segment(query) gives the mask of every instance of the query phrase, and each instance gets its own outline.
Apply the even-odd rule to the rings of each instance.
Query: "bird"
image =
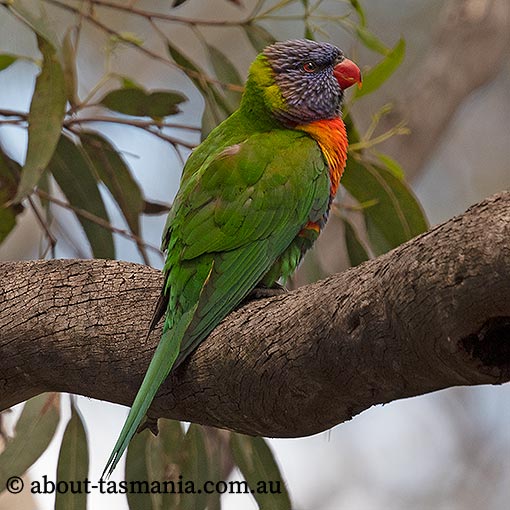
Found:
[[[180,366],[221,321],[256,289],[275,289],[291,275],[324,226],[346,164],[348,145],[346,130],[341,114],[344,91],[351,86],[362,82],[360,69],[333,44],[305,39],[296,39],[274,43],[264,48],[251,64],[239,108],[215,128],[191,154],[183,169],[179,190],[167,218],[162,238],[162,250],[166,253],[163,288],[150,325],[150,333],[164,316],[161,338],[102,476],[110,476],[140,425],[159,388],[170,372]]]

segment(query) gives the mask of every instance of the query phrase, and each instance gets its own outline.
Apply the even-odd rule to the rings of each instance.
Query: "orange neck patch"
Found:
[[[345,125],[342,119],[338,117],[333,119],[315,121],[305,125],[296,126],[296,128],[310,134],[318,143],[324,155],[329,169],[330,181],[330,196],[332,200],[336,194],[345,166],[347,157],[348,141]]]

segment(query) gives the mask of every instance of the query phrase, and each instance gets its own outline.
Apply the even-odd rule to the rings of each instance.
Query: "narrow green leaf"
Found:
[[[141,509],[148,510],[157,510],[153,505],[150,490],[145,491],[144,482],[150,483],[151,479],[149,475],[147,464],[147,454],[153,439],[151,432],[146,429],[133,437],[128,447],[125,468],[125,479],[128,484],[134,483],[137,490],[127,492],[127,497],[130,509],[135,510]]]
[[[54,217],[52,207],[52,203],[47,198],[39,197],[39,200],[44,211],[46,224],[49,226],[51,226]],[[51,176],[48,172],[44,172],[41,178],[38,185],[38,190],[47,193],[50,197],[52,191],[50,182]]]
[[[51,18],[44,12],[44,6],[35,4],[21,0],[10,0],[6,3],[9,9],[15,12],[17,16],[23,19],[27,25],[31,27],[35,33],[46,41],[59,53],[60,50],[58,37],[50,20]],[[30,6],[25,7],[24,3],[30,3]],[[36,14],[37,10],[39,15]]]
[[[77,90],[76,61],[76,50],[72,40],[75,27],[70,27],[66,32],[63,40],[62,51],[62,58],[64,77],[66,95],[67,99],[72,106],[79,104],[79,100]]]
[[[199,75],[203,73],[202,72],[195,63],[194,63],[187,57],[175,46],[167,42],[167,47],[170,54],[173,60],[186,71],[186,70],[190,70]],[[193,82],[200,90],[204,90],[206,83],[194,74],[192,76],[188,75]]]
[[[243,25],[243,27],[248,38],[250,42],[254,48],[257,52],[261,52],[267,45],[273,44],[276,40],[266,29],[259,25],[250,23]]]
[[[209,460],[209,480],[216,481],[223,481],[228,480],[235,466],[232,461],[232,457],[229,445],[231,432],[213,427],[203,427],[204,436],[206,448]],[[207,510],[221,510],[221,494],[216,491],[207,495]]]
[[[211,45],[207,44],[208,55],[214,69],[214,71],[219,80],[223,81],[224,83],[242,86],[243,84],[242,78],[237,70],[230,60],[218,49]],[[228,105],[230,111],[235,110],[239,105],[241,97],[241,92],[235,91],[225,88],[224,91],[225,99]]]
[[[395,247],[427,230],[427,222],[419,204],[411,191],[403,181],[394,176],[392,172],[378,166],[366,163],[362,164],[348,156],[346,171],[342,179],[342,183],[349,193],[360,203],[375,201],[373,205],[363,209],[370,242],[375,254],[379,255]]]
[[[142,117],[150,117],[154,119],[161,119],[168,116],[177,114],[182,110],[177,106],[186,100],[186,97],[178,92],[170,91],[162,91],[148,92],[140,88],[130,87],[113,90],[100,100],[100,104],[111,110],[127,115]]]
[[[130,443],[127,452],[125,478],[128,483],[134,483],[137,490],[128,495],[129,504],[131,509],[145,509],[149,510],[156,509],[176,508],[179,498],[184,496],[179,494],[180,470],[179,464],[184,435],[181,424],[177,421],[160,419],[158,423],[159,433],[156,437],[147,429],[136,435]],[[166,492],[162,494],[151,493],[149,485],[153,482],[168,482]],[[172,493],[172,482],[175,488],[175,493]]]
[[[356,34],[360,41],[369,49],[383,55],[387,55],[390,51],[390,48],[383,43],[378,37],[369,30],[362,25],[358,25],[356,28]]]
[[[88,160],[80,149],[70,140],[63,135],[58,144],[57,149],[48,167],[70,204],[76,207],[87,211],[109,223],[108,216],[94,176]],[[77,218],[81,224],[90,243],[95,258],[115,259],[115,253],[112,235],[111,231],[77,214]]]
[[[349,144],[357,143],[360,142],[360,135],[357,129],[352,120],[352,118],[349,113],[342,118],[346,127],[348,138]]]
[[[231,111],[223,98],[214,87],[212,87],[203,77],[205,73],[176,47],[168,43],[167,46],[170,54],[173,59],[178,65],[182,66],[184,71],[197,88],[202,92],[206,104],[205,108],[209,107],[215,125],[219,124]],[[221,107],[221,112],[217,106]]]
[[[89,461],[87,438],[82,418],[76,406],[73,403],[71,407],[72,414],[65,430],[60,450],[57,471],[57,483],[61,481],[66,482],[77,481],[86,479],[88,475]],[[55,503],[55,510],[86,510],[87,506],[87,495],[86,491],[74,492],[69,491],[67,492],[57,492]]]
[[[201,141],[203,141],[209,134],[218,124],[216,120],[215,116],[213,112],[213,108],[210,103],[210,102],[206,100],[202,116],[201,123]]]
[[[359,1],[357,0],[349,0],[352,7],[354,8],[358,15],[360,22],[361,27],[366,25],[366,17],[363,9]]]
[[[126,89],[127,88],[133,88],[142,89],[143,91],[143,86],[130,77],[124,76],[118,76],[121,82],[122,88]]]
[[[376,255],[380,255],[388,252],[394,248],[394,243],[391,242],[385,234],[384,230],[371,214],[367,214],[365,217],[367,233],[372,250]]]
[[[10,54],[1,54],[0,57],[0,71],[1,71],[7,68],[17,61],[18,57]]]
[[[405,176],[403,169],[398,162],[389,156],[385,154],[381,153],[376,153],[376,155],[379,160],[384,166],[388,170],[393,173],[394,176],[401,180],[404,180]]]
[[[88,132],[80,132],[80,138],[82,146],[91,163],[96,175],[106,186],[114,198],[122,212],[131,231],[136,235],[140,235],[140,215],[144,209],[145,205],[141,189],[132,174],[127,164],[122,156],[111,143],[98,133]]]
[[[260,509],[285,510],[291,509],[291,504],[287,489],[283,480],[278,466],[271,450],[264,439],[260,437],[252,437],[240,434],[231,434],[231,446],[234,459],[245,479],[249,485],[253,496],[257,502]]]
[[[356,266],[370,258],[352,223],[346,218],[342,218],[343,223],[344,225],[345,239],[348,255],[352,267]]]
[[[7,207],[0,205],[0,243],[2,243],[14,228],[16,224],[16,214],[11,207]],[[2,193],[0,189],[0,200],[2,199],[1,197]],[[0,178],[0,185],[1,183],[1,176]]]
[[[181,456],[182,449],[187,447],[188,443],[184,443],[185,435],[181,423],[175,420],[160,419],[158,422],[159,429],[159,433],[154,442],[153,451],[157,447],[161,461],[162,473],[158,479],[164,479],[174,483],[177,489],[181,470],[179,464],[182,460]],[[175,508],[178,502],[179,498],[188,497],[169,492],[161,495],[161,509],[171,508]]]
[[[309,24],[307,22],[305,25],[305,31],[304,35],[305,39],[314,40],[315,40],[315,37],[313,32]]]
[[[363,75],[363,87],[356,90],[353,97],[358,98],[371,93],[378,89],[395,71],[399,67],[403,60],[405,53],[405,41],[401,38],[396,46],[376,65],[370,70]]]
[[[60,416],[59,403],[61,398],[55,393],[46,393],[30,399],[25,405],[16,426],[14,438],[8,440],[4,450],[0,455],[0,486],[2,490],[6,487],[6,483],[9,477],[23,475],[29,467],[33,465],[40,456],[47,448],[56,430]]]
[[[217,77],[223,80],[227,83],[242,86],[243,82],[241,77],[238,71],[234,65],[225,54],[215,47],[208,44],[207,48],[210,59]]]
[[[206,451],[202,428],[199,425],[191,424],[182,443],[182,448],[180,454],[180,460],[179,464],[184,483],[192,480],[196,487],[201,488],[205,482],[209,479],[209,460]],[[207,502],[207,494],[202,491],[201,493],[189,494],[181,494],[179,504],[176,508],[179,510],[202,510],[206,508]]]
[[[12,200],[16,193],[21,168],[20,165],[5,154],[0,145],[0,244],[15,227],[17,214],[21,213],[24,209],[21,204],[17,204],[7,206],[6,204]]]
[[[133,45],[137,46],[142,47],[144,43],[144,39],[136,33],[127,31],[123,31],[110,35],[109,40],[112,49],[116,47],[119,44],[127,43]]]
[[[28,144],[26,160],[21,176],[21,180],[15,200],[19,202],[28,195],[37,184],[41,176],[48,164],[57,146],[64,119],[66,103],[66,97],[63,70],[57,58],[54,48],[42,38],[38,37],[39,48],[43,56],[42,70],[37,79],[28,117]]]

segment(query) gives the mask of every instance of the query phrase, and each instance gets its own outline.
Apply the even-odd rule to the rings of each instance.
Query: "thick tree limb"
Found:
[[[373,405],[458,385],[500,384],[510,379],[510,192],[498,194],[464,213],[382,257],[289,294],[249,303],[229,316],[174,375],[167,380],[151,411],[152,415],[170,417],[266,436],[300,436],[316,433],[348,419]],[[125,404],[132,401],[158,339],[158,333],[144,339],[161,282],[160,273],[144,266],[121,262],[94,260],[64,260],[4,263],[0,265],[0,405],[3,409],[43,391],[65,391]]]

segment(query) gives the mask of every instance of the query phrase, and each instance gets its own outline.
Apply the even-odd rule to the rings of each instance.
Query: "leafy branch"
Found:
[[[128,222],[131,239],[138,245],[141,256],[147,262],[140,239],[139,215],[143,213],[143,202],[141,190],[130,176],[131,170],[117,149],[103,138],[102,145],[103,162],[109,160],[109,177],[101,173],[102,164],[93,161],[82,138],[87,136],[89,126],[97,129],[103,123],[112,123],[141,129],[170,144],[181,160],[180,147],[192,149],[196,142],[175,136],[174,131],[201,132],[203,137],[238,106],[243,81],[239,72],[225,54],[210,44],[198,28],[203,26],[234,27],[243,29],[256,52],[276,39],[258,22],[275,18],[282,20],[297,17],[302,21],[306,36],[314,38],[312,23],[326,21],[336,23],[357,34],[362,43],[384,55],[381,64],[365,75],[372,91],[389,76],[402,58],[404,45],[400,42],[392,51],[367,30],[364,14],[358,2],[351,2],[352,10],[340,15],[321,12],[323,1],[301,2],[285,0],[269,5],[259,0],[250,12],[233,20],[213,20],[187,17],[176,14],[143,9],[134,4],[115,3],[109,0],[89,0],[76,4],[55,0],[40,0],[41,16],[25,8],[20,0],[8,0],[0,4],[38,35],[43,60],[36,62],[41,68],[29,113],[1,110],[0,124],[27,127],[29,136],[29,150],[16,192],[2,199],[8,207],[31,194],[45,171],[51,171],[57,163],[50,164],[51,157],[65,161],[67,156],[58,153],[65,147],[70,150],[69,140],[75,145],[74,154],[89,171],[82,173],[106,185]],[[177,69],[186,74],[203,95],[206,103],[201,128],[166,120],[180,112],[179,104],[187,100],[183,93],[175,91],[148,91],[131,79],[112,71],[110,64],[112,54],[118,50],[119,45],[131,48],[166,66]],[[82,99],[78,94],[78,48],[82,41],[81,30],[84,23],[91,23],[110,38],[104,57],[106,71]],[[166,56],[147,47],[137,34],[117,31],[101,18],[101,8],[148,21],[169,50]],[[202,65],[194,62],[183,54],[166,32],[167,26],[176,23],[187,26],[193,31],[204,48],[216,76],[205,72]],[[70,13],[75,17],[72,25],[67,27],[62,42],[46,18],[43,3]],[[394,135],[404,132],[401,125],[373,139],[368,133],[357,142],[351,133],[351,151],[363,161],[364,151]],[[111,233],[120,233],[111,228],[100,247],[95,230],[84,228],[95,256],[115,257]],[[110,222],[101,198],[96,191],[97,201],[89,213],[102,220],[97,225],[107,226]],[[72,203],[82,191],[67,180],[68,203],[77,210],[86,210],[86,204]],[[0,54],[0,72],[26,57]],[[51,133],[45,130],[38,111],[55,116]],[[285,10],[293,4],[302,5],[302,14],[290,15]],[[53,242],[49,221],[43,225],[38,219],[51,246]],[[124,185],[115,184],[118,175],[124,175]],[[112,84],[120,82],[120,86],[111,90]],[[127,195],[136,197],[135,201],[127,200]],[[105,114],[96,110],[108,110],[112,114]],[[358,18],[358,22],[352,21],[353,12]],[[84,113],[88,110],[95,109],[93,114]],[[54,93],[60,89],[60,97]],[[70,106],[65,108],[66,100]]]
[[[343,220],[346,246],[352,265],[385,252],[427,229],[422,209],[403,180],[398,164],[375,150],[380,142],[406,130],[401,124],[374,137],[380,119],[387,113],[384,106],[361,136],[351,114],[359,100],[378,89],[400,65],[406,48],[401,40],[391,49],[368,30],[365,14],[358,1],[339,2],[343,11],[327,12],[323,0],[312,2],[303,0],[257,1],[249,12],[242,11],[231,20],[185,17],[170,9],[164,12],[143,9],[136,2],[116,3],[110,0],[85,0],[74,3],[57,0],[38,0],[36,8],[26,9],[22,0],[0,0],[0,10],[13,15],[30,35],[36,34],[41,59],[33,59],[20,55],[0,54],[0,72],[6,72],[22,60],[32,62],[38,73],[29,112],[0,109],[0,126],[13,126],[28,130],[28,145],[25,165],[20,165],[0,146],[0,243],[14,228],[25,203],[34,211],[46,245],[40,256],[53,256],[61,238],[54,209],[71,210],[86,235],[94,257],[115,259],[114,234],[130,240],[136,245],[142,260],[148,265],[147,251],[161,252],[144,240],[140,225],[142,215],[167,213],[170,207],[146,199],[123,153],[99,129],[110,123],[147,132],[170,145],[182,161],[181,150],[194,148],[198,133],[202,137],[237,108],[243,90],[244,76],[227,54],[210,42],[206,28],[243,31],[254,55],[277,39],[277,21],[297,21],[303,36],[314,39],[318,34],[326,35],[329,23],[343,27],[358,42],[381,56],[378,65],[364,71],[366,88],[351,95],[344,112],[351,148],[343,183],[345,190],[334,205],[332,212]],[[178,466],[181,473],[191,472],[194,479],[226,479],[236,464],[250,484],[265,471],[268,479],[281,480],[281,474],[268,446],[262,439],[217,433],[193,424],[185,433],[178,422],[166,422],[160,426],[161,435],[155,438],[144,432],[130,445],[126,468],[126,480],[160,480],[167,476],[171,466]],[[188,98],[183,90],[153,90],[113,70],[112,57],[126,48],[187,77],[205,100],[201,121],[190,125],[176,120]],[[11,444],[19,444],[34,434],[29,422],[37,415],[41,448],[32,448],[15,466],[21,472],[34,462],[50,440],[60,418],[55,396],[37,398],[26,406]],[[71,415],[61,447],[57,477],[65,480],[69,472],[85,472],[88,459],[85,428],[74,399],[71,403]],[[106,36],[106,48],[100,56],[104,71],[93,85],[83,92],[79,88],[82,70],[80,48],[87,43],[83,26],[92,26]],[[135,33],[118,31],[102,13],[108,11],[149,24],[164,50],[156,52]],[[184,508],[182,499],[163,496],[159,501],[147,495],[129,496],[131,508]],[[180,49],[185,44],[170,30],[177,25],[188,27],[203,51],[205,59],[195,61]],[[279,500],[255,493],[259,507],[287,510],[292,506],[282,480],[283,491]],[[103,196],[105,188],[120,211],[128,228],[120,228],[111,222]],[[53,25],[45,7],[67,13],[70,21],[60,28]],[[191,502],[197,507],[221,508],[221,501],[199,497]],[[0,456],[0,476],[4,461],[13,462],[12,448]],[[359,216],[356,225],[350,220],[350,212]],[[174,8],[184,4],[184,0],[172,2]],[[62,497],[56,504],[67,505]],[[79,504],[86,505],[86,496]],[[228,452],[228,462],[222,457]]]

